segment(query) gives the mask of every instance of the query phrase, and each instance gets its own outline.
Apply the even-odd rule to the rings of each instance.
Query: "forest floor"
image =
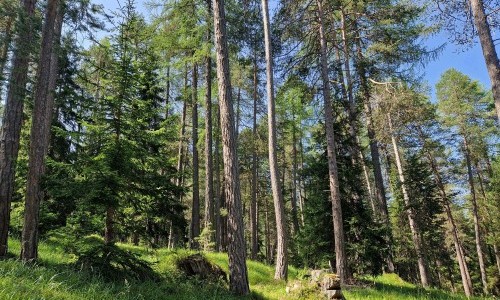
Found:
[[[224,282],[207,282],[196,279],[188,279],[176,268],[176,261],[193,253],[185,250],[155,250],[120,244],[121,248],[138,254],[142,259],[153,263],[153,268],[162,278],[160,282],[147,281],[143,282],[127,281],[107,281],[86,271],[76,269],[74,265],[75,257],[65,252],[63,246],[55,239],[48,239],[41,243],[39,249],[40,260],[35,264],[24,264],[18,260],[21,244],[17,241],[11,241],[9,247],[12,258],[0,261],[0,299],[30,300],[89,299],[131,300],[168,299],[176,300],[199,299],[205,300],[214,299],[241,299],[230,294]],[[448,299],[457,300],[465,297],[434,289],[424,290],[404,281],[394,274],[386,275],[368,279],[369,284],[364,287],[349,287],[343,291],[346,299]],[[252,294],[244,299],[318,299],[317,295],[308,293],[293,297],[285,293],[286,283],[273,280],[274,271],[273,267],[254,261],[248,261],[249,278]],[[207,259],[218,265],[227,272],[227,255],[222,253],[205,253]],[[299,271],[292,267],[289,271],[290,280],[298,280]]]

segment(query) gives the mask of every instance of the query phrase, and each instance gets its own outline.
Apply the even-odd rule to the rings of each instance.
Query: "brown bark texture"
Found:
[[[33,20],[36,2],[35,0],[25,0],[21,3],[23,8],[17,24],[19,33],[14,40],[14,46],[11,71],[2,121],[2,126],[0,130],[0,257],[5,256],[8,250],[7,244],[10,218],[10,209],[12,200],[16,167],[16,163],[18,155],[23,115],[23,102],[26,95],[26,86],[28,79],[28,71],[29,59],[32,48],[31,44],[33,41]]]
[[[269,163],[272,190],[275,212],[277,240],[277,251],[275,263],[276,264],[275,279],[287,279],[288,270],[287,251],[287,233],[283,195],[282,195],[276,150],[277,146],[276,122],[273,77],[273,62],[271,48],[270,26],[268,4],[268,0],[262,0],[262,8],[266,59],[267,83],[266,87],[267,91],[268,109],[268,135],[269,139],[268,143]]]
[[[239,170],[236,149],[234,115],[231,91],[229,60],[229,55],[227,41],[224,0],[213,0],[214,26],[215,45],[217,61],[217,71],[220,111],[220,123],[222,133],[225,188],[225,193],[228,205],[228,233],[229,243],[228,247],[229,265],[229,286],[231,291],[238,295],[246,295],[250,293],[246,263],[246,246],[244,236],[244,229],[239,180]]]
[[[483,0],[469,0],[471,6],[474,19],[474,23],[478,34],[483,53],[484,58],[492,86],[492,91],[496,109],[498,121],[500,125],[500,64],[493,39],[492,38],[490,27],[486,14]]]
[[[29,158],[27,182],[25,202],[24,223],[22,232],[21,253],[21,258],[24,262],[38,259],[38,227],[40,203],[43,197],[43,192],[41,188],[41,180],[45,173],[45,160],[48,150],[54,102],[54,95],[58,69],[58,58],[57,47],[59,43],[61,33],[63,17],[62,4],[59,0],[48,0],[45,22],[42,34],[42,44],[38,68],[36,88],[34,99],[33,118],[30,139]]]
[[[328,70],[327,47],[323,18],[323,12],[321,0],[317,0],[319,23],[320,53],[321,74],[323,85],[324,111],[325,117],[325,126],[327,142],[327,150],[329,174],[330,195],[332,203],[332,210],[336,260],[336,271],[342,283],[346,282],[349,276],[347,266],[347,258],[345,253],[343,219],[342,214],[338,175],[336,153],[336,147],[333,117],[333,109],[331,101]]]

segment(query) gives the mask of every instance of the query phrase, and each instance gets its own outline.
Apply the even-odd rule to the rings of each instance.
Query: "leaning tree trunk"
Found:
[[[249,287],[246,263],[246,246],[244,238],[244,229],[239,179],[239,171],[237,154],[236,149],[234,115],[231,91],[229,60],[229,55],[227,43],[226,26],[224,4],[224,0],[213,0],[214,26],[215,44],[217,60],[217,69],[218,85],[221,119],[220,121],[222,134],[223,148],[224,173],[225,183],[224,187],[228,206],[228,223],[229,245],[228,249],[229,261],[229,286],[231,291],[238,295],[246,295],[250,292]]]
[[[10,217],[10,210],[14,187],[14,181],[16,169],[16,163],[18,155],[23,114],[23,103],[26,93],[26,85],[28,81],[28,67],[32,50],[32,43],[34,32],[33,20],[36,2],[35,0],[24,0],[22,3],[23,8],[22,12],[23,16],[17,26],[18,34],[14,41],[14,47],[11,70],[12,70],[8,85],[7,96],[5,103],[4,112],[0,134],[0,257],[6,256],[8,249],[8,236]]]
[[[277,149],[276,124],[275,106],[273,80],[273,67],[272,69],[273,60],[271,50],[270,26],[268,4],[268,0],[262,0],[262,10],[264,30],[265,49],[266,55],[267,85],[268,111],[268,132],[269,140],[268,144],[270,173],[276,220],[277,244],[277,249],[275,279],[287,279],[288,270],[287,253],[287,232],[285,214],[284,202],[280,184],[276,150]]]
[[[411,203],[406,186],[405,179],[402,166],[402,162],[400,157],[399,150],[394,132],[393,133],[392,123],[390,115],[387,115],[391,137],[398,174],[404,201],[406,208],[410,228],[412,235],[412,239],[414,244],[414,248],[417,256],[418,267],[422,286],[426,289],[429,285],[429,278],[423,244],[422,237],[419,229],[418,224],[415,219],[416,215]]]
[[[330,89],[328,72],[327,49],[326,39],[324,27],[322,4],[320,0],[317,0],[319,23],[320,49],[320,55],[321,73],[323,85],[325,124],[327,143],[327,150],[329,174],[330,195],[332,203],[332,212],[334,231],[335,250],[336,258],[336,271],[342,284],[348,279],[347,260],[344,244],[344,233],[339,184],[336,156],[336,150],[333,119],[333,109],[330,96]]]
[[[435,158],[431,151],[426,147],[425,136],[424,138],[423,133],[419,128],[419,135],[422,140],[424,144],[424,150],[431,167],[434,177],[437,186],[438,186],[445,209],[448,221],[451,226],[451,231],[455,248],[458,263],[465,295],[468,297],[472,297],[472,284],[469,273],[467,264],[463,250],[461,244],[458,233],[458,229],[452,214],[449,197],[446,192],[445,186],[440,173],[438,169],[437,163]]]
[[[212,104],[211,100],[212,94],[212,61],[210,53],[206,56],[206,66],[205,83],[206,87],[205,102],[206,109],[205,124],[205,228],[212,231],[214,228],[214,205],[213,201],[214,197],[213,182],[213,161],[212,150],[213,144],[212,135]],[[213,0],[207,0],[207,10],[210,15],[212,9],[211,2]],[[207,39],[210,43],[211,37],[211,29],[207,28]],[[211,232],[210,237],[210,242],[214,241],[214,236]]]
[[[482,248],[482,238],[481,236],[479,216],[473,177],[471,161],[469,148],[467,139],[464,136],[464,149],[467,167],[468,180],[470,188],[472,209],[475,237],[476,249],[478,257],[478,261],[480,269],[481,279],[484,293],[488,295],[488,288],[486,270]]]
[[[200,236],[200,210],[199,187],[199,158],[197,146],[198,142],[198,114],[197,91],[197,72],[198,74],[196,62],[193,66],[192,83],[192,144],[193,158],[192,165],[193,163],[192,203],[191,225],[190,236],[190,245],[191,249],[199,249],[199,244],[196,239]]]
[[[54,102],[54,95],[58,69],[58,55],[57,46],[60,39],[63,17],[62,4],[57,0],[48,0],[47,8],[42,36],[42,44],[38,68],[36,88],[34,99],[33,118],[30,139],[29,159],[27,183],[27,187],[25,201],[24,224],[22,232],[21,257],[22,261],[30,261],[38,259],[38,226],[40,202],[43,196],[41,185],[41,179],[45,173],[45,157],[48,151],[48,147],[50,138],[50,132]]]
[[[480,42],[492,87],[492,91],[496,109],[498,121],[500,122],[500,64],[493,40],[485,11],[483,0],[469,0],[471,6],[475,24],[479,37]]]

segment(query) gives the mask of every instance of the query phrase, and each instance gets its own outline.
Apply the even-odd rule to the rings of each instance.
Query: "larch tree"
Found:
[[[205,120],[205,219],[205,224],[204,226],[207,230],[212,231],[215,225],[214,208],[214,192],[213,159],[212,150],[213,146],[212,111],[212,68],[211,45],[212,32],[210,18],[212,11],[212,7],[211,0],[207,0],[207,11],[208,15],[207,22],[209,26],[207,26],[207,37],[209,48],[209,52],[205,59],[206,70],[205,71],[205,87],[206,91],[205,96],[205,107],[206,111]],[[210,232],[210,240],[214,242],[215,238]]]
[[[7,255],[7,244],[9,228],[11,203],[14,189],[14,181],[16,170],[16,163],[19,151],[20,139],[23,116],[23,105],[26,94],[26,85],[28,82],[28,68],[30,60],[30,55],[33,50],[31,42],[34,35],[34,19],[36,0],[23,0],[22,7],[17,24],[18,33],[14,39],[12,63],[10,76],[2,121],[2,126],[0,130],[0,257]]]
[[[493,96],[495,103],[498,121],[500,124],[500,62],[496,50],[494,41],[492,37],[490,26],[488,21],[488,17],[485,12],[485,6],[483,0],[469,0],[471,7],[474,21],[482,49],[484,58],[490,79]]]
[[[231,83],[230,79],[229,56],[227,40],[224,0],[213,0],[214,30],[214,43],[216,51],[217,63],[217,71],[220,114],[220,124],[222,133],[224,172],[224,187],[226,200],[228,204],[228,233],[229,243],[228,247],[229,265],[229,282],[230,290],[238,295],[246,295],[250,292],[248,280],[248,276],[246,264],[246,248],[244,236],[244,230],[240,189],[238,160],[236,150],[234,114],[233,108]]]
[[[54,103],[54,96],[57,76],[58,74],[58,58],[57,51],[60,39],[62,27],[64,11],[64,4],[58,0],[49,0],[46,12],[42,36],[42,45],[38,67],[36,88],[35,93],[32,126],[30,136],[30,142],[28,175],[25,204],[24,222],[22,234],[21,249],[21,258],[24,262],[38,259],[38,230],[40,203],[42,199],[43,195],[41,184],[42,177],[45,173],[45,161],[48,150]]]
[[[198,91],[197,86],[198,82],[198,70],[197,65],[195,62],[192,69],[192,102],[191,100],[192,108],[192,151],[193,153],[192,157],[193,171],[192,178],[193,182],[192,187],[193,188],[192,195],[192,212],[191,217],[190,240],[190,246],[192,249],[196,249],[200,246],[197,240],[200,234],[200,206],[199,183],[199,165],[198,142]]]
[[[334,232],[336,263],[336,271],[342,283],[346,282],[349,276],[347,268],[347,260],[344,242],[344,230],[341,203],[337,164],[335,135],[334,128],[334,112],[332,107],[330,83],[328,68],[328,53],[324,21],[324,14],[322,0],[317,0],[318,25],[320,44],[320,65],[323,90],[325,127],[327,142],[327,150],[329,177],[330,195],[330,199],[332,203],[332,212]]]
[[[273,78],[273,58],[271,50],[270,24],[269,17],[268,0],[262,0],[262,9],[264,29],[265,50],[266,54],[267,86],[268,112],[268,135],[269,139],[268,144],[270,173],[275,212],[277,241],[277,249],[275,279],[287,279],[288,270],[287,249],[287,231],[284,202],[281,188],[276,149],[277,149],[276,120]]]
[[[470,192],[470,198],[474,228],[476,249],[482,284],[484,293],[488,294],[488,289],[485,257],[483,247],[483,239],[481,227],[482,223],[477,200],[472,167],[471,146],[478,137],[478,131],[472,123],[471,120],[475,118],[477,114],[475,107],[484,96],[478,82],[472,80],[465,75],[454,69],[450,69],[444,73],[439,81],[436,85],[436,91],[439,111],[443,114],[443,121],[445,126],[456,128],[462,140],[461,142],[467,170],[467,175]]]

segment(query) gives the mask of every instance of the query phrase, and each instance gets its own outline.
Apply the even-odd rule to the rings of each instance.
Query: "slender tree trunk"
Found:
[[[183,150],[184,148],[185,130],[186,126],[187,108],[187,101],[188,100],[184,99],[183,104],[181,120],[181,124],[179,142],[178,151],[178,155],[177,170],[179,174],[178,173],[177,182],[177,186],[181,187],[181,185],[183,177],[183,166],[184,154]],[[185,71],[184,86],[184,93],[186,93],[187,89],[187,67]]]
[[[10,217],[10,210],[14,187],[14,181],[16,169],[16,163],[18,155],[23,114],[23,103],[26,93],[26,85],[28,81],[28,67],[31,53],[33,49],[31,44],[33,39],[34,29],[33,20],[36,0],[24,0],[22,3],[23,10],[19,20],[17,29],[19,33],[15,39],[12,61],[12,71],[10,77],[2,122],[2,126],[0,130],[0,257],[6,256],[8,249],[8,243],[7,245]]]
[[[246,252],[240,190],[239,179],[239,171],[235,137],[234,115],[232,102],[228,48],[227,43],[226,26],[224,6],[224,0],[213,0],[215,44],[217,59],[217,70],[219,99],[221,114],[221,125],[223,145],[224,172],[226,196],[228,204],[228,221],[229,245],[228,249],[229,261],[229,282],[230,290],[238,295],[246,295],[250,292],[249,287],[246,263]]]
[[[40,203],[44,194],[41,189],[41,179],[45,173],[45,157],[47,153],[50,137],[50,132],[54,102],[54,97],[56,82],[58,71],[58,47],[61,32],[63,17],[62,4],[57,0],[48,0],[47,8],[42,36],[42,45],[38,67],[37,81],[34,99],[33,117],[30,140],[29,160],[23,229],[22,234],[21,257],[22,261],[30,261],[38,259],[38,225]]]
[[[193,171],[192,177],[193,181],[192,186],[192,205],[190,245],[191,249],[199,249],[199,244],[196,240],[200,234],[200,210],[199,187],[199,157],[197,145],[198,143],[198,111],[197,90],[198,72],[196,62],[193,66],[192,83],[192,131]]]
[[[297,148],[297,140],[295,122],[295,117],[294,115],[292,121],[293,125],[292,132],[292,204],[291,202],[292,210],[292,222],[294,233],[297,234],[300,229],[298,218],[297,205],[298,207],[298,195],[297,191],[298,187],[297,182],[297,171],[298,167]]]
[[[497,245],[495,243],[493,246],[496,262],[497,267],[499,274],[500,272],[500,252]]]
[[[277,244],[277,253],[276,262],[275,279],[287,279],[288,272],[287,241],[287,233],[283,195],[281,189],[278,167],[277,154],[276,152],[277,146],[275,104],[273,80],[273,61],[271,49],[270,24],[269,17],[268,4],[268,0],[262,0],[262,10],[264,30],[265,47],[266,57],[267,83],[268,113],[268,132],[269,140],[268,144],[270,173],[276,220]]]
[[[420,137],[424,144],[424,150],[431,166],[436,184],[440,192],[446,213],[448,221],[451,226],[451,231],[452,235],[460,271],[464,292],[467,297],[472,297],[472,284],[465,257],[461,244],[458,233],[458,229],[454,220],[451,209],[450,202],[449,198],[446,192],[444,183],[439,172],[436,160],[431,152],[427,147],[425,143],[425,137],[423,137],[423,132],[419,130]]]
[[[482,284],[483,286],[483,292],[488,295],[488,290],[486,270],[482,248],[482,239],[480,229],[480,223],[478,211],[478,207],[477,203],[473,177],[471,162],[469,146],[466,138],[464,136],[464,149],[467,167],[468,176],[468,180],[470,188],[472,209],[474,226],[476,248],[477,252]]]
[[[362,92],[364,100],[364,110],[368,137],[372,164],[375,184],[375,193],[378,209],[378,214],[385,223],[389,224],[389,218],[384,183],[381,166],[380,157],[380,153],[378,147],[378,142],[375,135],[375,131],[372,118],[372,111],[370,103],[370,99],[371,97],[366,75],[366,71],[364,65],[364,58],[362,54],[361,42],[357,38],[357,67],[360,78]]]
[[[238,142],[240,123],[240,107],[241,93],[241,89],[239,86],[237,90],[236,105],[236,112],[235,129],[236,147],[238,147]]]
[[[215,235],[216,251],[221,251],[222,233],[222,226],[220,210],[221,208],[221,193],[220,162],[219,148],[220,142],[220,130],[216,130],[215,143],[215,153],[214,151],[215,161],[216,185],[215,194],[216,194],[214,206],[215,224]],[[217,105],[217,114],[216,123],[218,127],[215,128],[220,128],[220,107],[221,106]]]
[[[334,231],[335,250],[336,258],[336,271],[340,279],[341,283],[345,283],[349,276],[347,268],[347,258],[345,253],[344,240],[344,233],[342,212],[336,156],[336,151],[333,116],[333,110],[330,95],[330,90],[328,70],[327,49],[326,38],[324,29],[323,12],[321,0],[317,0],[319,22],[320,48],[320,53],[321,73],[323,85],[325,124],[327,143],[327,150],[329,174],[330,195],[332,203],[332,211]]]
[[[251,259],[256,260],[258,252],[258,224],[257,201],[257,182],[258,178],[257,173],[257,104],[258,80],[257,63],[256,54],[254,54],[253,67],[253,121],[252,134],[253,138],[252,159],[252,184],[250,212],[250,219],[251,241]]]
[[[114,221],[116,213],[116,209],[112,206],[108,206],[106,210],[105,225],[105,227],[104,240],[106,244],[112,244],[115,242],[115,238]]]
[[[165,109],[165,120],[169,117],[170,103],[170,87],[171,83],[170,74],[170,64],[167,68],[166,81],[167,79],[166,86],[166,90]]]
[[[496,109],[498,121],[500,122],[500,64],[493,40],[485,11],[483,0],[468,0],[471,6],[474,19],[474,23],[479,36],[480,43],[482,48],[483,54],[490,79],[492,87],[492,91]]]
[[[418,224],[415,219],[416,218],[414,209],[410,200],[406,186],[405,179],[402,166],[402,162],[400,157],[399,150],[394,132],[393,133],[392,123],[390,115],[387,115],[391,137],[397,169],[403,195],[404,202],[407,209],[406,209],[415,250],[417,257],[419,273],[422,286],[425,288],[429,287],[429,278],[426,259],[424,251],[422,239]]]
[[[213,145],[212,138],[212,104],[211,100],[212,94],[212,64],[211,55],[209,54],[206,58],[206,70],[205,79],[206,85],[205,104],[206,108],[205,125],[205,228],[213,231],[214,223],[214,209],[213,200],[214,196],[213,187],[213,164],[212,149]],[[207,10],[210,16],[212,12],[211,0],[207,0]],[[207,34],[207,40],[211,42],[211,31],[208,27]],[[214,241],[214,235],[212,233],[209,240]]]

